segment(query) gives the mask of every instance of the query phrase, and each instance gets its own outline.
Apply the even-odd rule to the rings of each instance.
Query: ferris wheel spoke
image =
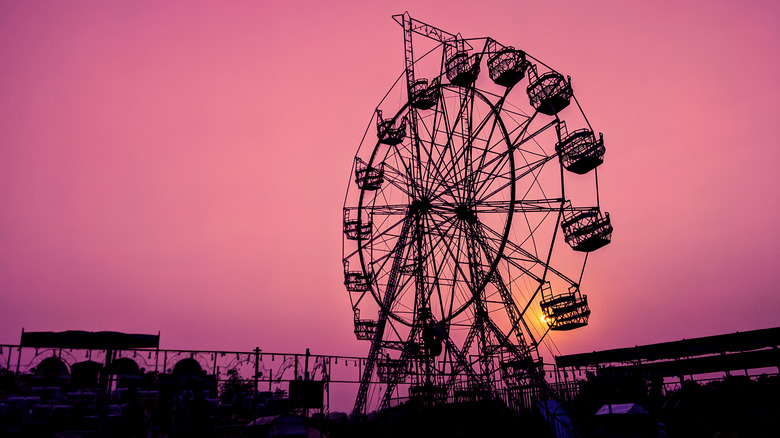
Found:
[[[477,199],[487,199],[492,196],[503,191],[507,187],[514,183],[514,180],[521,178],[514,174],[517,170],[509,168],[509,153],[503,153],[498,156],[499,160],[493,160],[493,166],[489,170],[484,166],[474,171],[479,175],[483,175],[479,182],[474,189]],[[485,194],[491,187],[495,189]]]
[[[442,256],[442,242],[446,239],[449,234],[449,229],[446,234],[436,234],[440,237],[434,242],[433,233],[425,233],[425,237],[428,241],[427,244],[429,249],[429,253],[426,258],[431,266],[431,275],[426,278],[431,278],[431,282],[428,284],[429,288],[426,297],[430,307],[431,298],[434,294],[438,296],[439,311],[441,315],[446,315],[444,308],[444,301],[442,291],[442,285],[440,279],[442,278],[443,270],[446,265],[446,258]],[[432,229],[431,225],[432,221],[436,225],[431,216],[427,214],[423,219],[426,223],[425,228]]]
[[[449,168],[441,164],[428,169],[428,175],[432,181],[451,181],[451,178],[449,174]],[[438,161],[451,162],[456,160],[451,154],[449,159],[446,158],[446,152],[451,152],[451,148],[445,148],[444,152],[439,154]],[[424,191],[424,196],[429,196],[437,191],[439,187],[432,186],[430,187],[426,187]],[[448,194],[456,199],[457,196],[455,192],[450,191]],[[432,153],[427,161],[428,162],[434,161],[434,157]],[[431,144],[431,150],[437,145]]]
[[[522,151],[523,160],[525,161],[525,166],[519,166],[519,169],[534,167],[536,163],[542,162],[546,162],[558,155],[556,154],[548,155],[537,152],[527,151],[520,148],[526,143],[535,139],[540,134],[551,128],[555,124],[555,120],[545,125],[529,135],[523,137],[532,119],[529,119],[524,125],[520,127],[520,132],[516,139],[508,150],[496,155],[497,156],[486,162],[474,171],[483,172],[489,175],[494,173],[496,170],[487,171],[484,169],[499,169],[504,165],[507,155],[516,151]],[[535,160],[529,161],[526,155],[532,156],[536,157]]]
[[[547,270],[571,285],[578,285],[576,282],[537,256],[523,248],[516,243],[511,241],[507,241],[505,250],[501,257],[506,261],[541,283],[543,279],[537,276],[519,263],[524,262],[542,266]],[[495,230],[487,228],[485,229],[495,234]]]
[[[445,251],[444,256],[457,261],[459,258],[446,243],[452,241],[453,230],[457,230],[456,221],[452,218],[445,218],[441,221],[437,221],[430,217],[430,223],[429,227],[432,231],[425,233],[431,249],[424,257],[428,257],[435,258],[433,252],[433,248],[443,248]],[[433,240],[433,236],[437,236],[436,240]],[[446,229],[442,227],[446,225]]]
[[[478,232],[475,230],[488,229],[495,232],[492,228],[486,225],[482,221],[478,221],[470,227],[470,238],[474,240],[477,245],[477,249],[481,250],[482,255],[486,261],[485,265],[489,266],[493,265],[493,261],[497,258],[500,253],[500,248],[504,238],[498,234],[495,238],[487,235],[483,232]]]
[[[534,115],[526,121],[517,134],[516,138],[512,143],[513,150],[520,150],[527,153],[532,153],[532,150],[521,149],[521,147],[531,141],[534,141],[541,134],[547,131],[558,123],[557,118],[545,124],[529,134],[528,130],[536,115],[535,113]]]
[[[447,108],[446,102],[444,96],[440,95],[439,100],[440,104],[437,106],[429,128],[427,123],[421,120],[427,135],[426,139],[418,139],[420,144],[425,145],[427,153],[429,159],[426,163],[426,176],[423,180],[423,193],[426,194],[430,192],[429,184],[437,179],[442,177],[443,170],[441,164],[436,157],[443,158],[448,151],[449,141],[450,135],[448,131]],[[444,135],[446,139],[442,144],[440,140],[442,125],[445,127]]]
[[[491,146],[491,141],[495,132],[496,128],[498,124],[498,118],[494,116],[490,131],[487,137],[484,141],[485,143],[485,147],[481,148],[481,152],[476,160],[473,160],[470,166],[473,170],[475,174],[482,174],[481,169],[483,169],[486,161],[490,152],[492,154],[497,154],[491,147],[498,147],[504,138],[499,139],[495,146]],[[477,162],[476,166],[474,166],[473,162]]]
[[[441,256],[442,251],[441,249],[433,250],[432,247],[430,261],[432,269],[431,282],[429,285],[430,289],[427,293],[427,299],[431,305],[436,304],[437,303],[430,303],[432,297],[437,296],[438,309],[440,317],[440,319],[445,319],[445,317],[451,313],[454,300],[446,298],[447,292],[442,290],[443,285],[441,280],[446,266],[447,266],[446,259],[439,259],[436,255]],[[444,308],[449,303],[449,311]],[[429,242],[429,245],[433,245],[433,242]]]
[[[403,243],[406,239],[403,226],[398,234],[392,234],[392,231],[407,221],[405,217],[375,235],[363,246],[367,248],[372,248],[373,257],[369,266],[371,267],[370,272],[377,273],[387,272],[387,263],[393,262],[400,257],[403,257],[405,249]]]
[[[532,116],[520,115],[511,112],[504,109],[502,115],[510,114],[512,117],[508,120],[502,117],[502,121],[511,122],[511,127],[507,127],[507,137],[512,145],[516,144],[520,140],[524,132],[528,130],[533,121]],[[515,140],[511,142],[511,138],[515,138]],[[523,119],[518,121],[517,118]]]
[[[449,157],[445,154],[441,154],[436,162],[436,168],[443,167],[445,172],[441,172],[441,178],[431,179],[431,184],[446,181],[451,181],[458,176],[458,170],[457,164],[461,161],[466,149],[467,143],[468,133],[464,134],[462,126],[458,126],[463,120],[464,114],[468,114],[468,103],[473,100],[473,96],[464,93],[459,87],[456,94],[459,103],[457,112],[452,120],[449,116],[448,105],[443,105],[441,113],[446,141],[443,146],[444,151],[449,153]],[[437,186],[426,184],[427,189],[427,193],[434,193]],[[462,197],[462,192],[457,194]],[[435,139],[431,142],[435,145]]]
[[[405,216],[408,210],[408,205],[404,204],[395,204],[393,205],[379,205],[373,206],[367,209],[372,216]]]
[[[519,180],[535,171],[537,171],[547,163],[555,157],[553,156],[548,156],[541,159],[534,163],[529,163],[520,173],[516,175],[515,179]],[[480,199],[488,199],[493,196],[497,194],[513,183],[514,181],[510,180],[510,181],[500,185],[489,192],[480,196]]]
[[[359,309],[361,304],[361,303],[365,297],[365,296],[370,295],[369,291],[364,291],[357,294],[357,298],[352,300],[354,301],[352,305],[354,311],[354,309]]]
[[[386,181],[390,182],[390,184],[408,196],[413,196],[413,188],[415,187],[415,183],[408,173],[408,167],[406,173],[402,172],[386,162],[384,163],[384,176]],[[400,156],[399,159],[405,167],[407,165]]]
[[[501,254],[500,258],[519,270],[525,275],[540,283],[543,282],[543,279],[539,277],[532,271],[528,268],[519,263],[522,261],[536,263],[539,261],[534,257],[530,257],[527,259],[518,261],[516,258],[507,255],[505,250],[503,254]],[[483,229],[493,233],[495,231],[483,225],[482,226]]]
[[[527,199],[513,202],[501,200],[493,201],[481,201],[476,204],[476,212],[479,214],[491,214],[500,213],[505,214],[510,211],[522,213],[537,213],[556,212],[560,210],[560,206],[563,201],[562,199],[553,199],[531,200]]]
[[[391,306],[388,310],[397,318],[401,318],[403,316],[408,319],[409,315],[413,315],[416,309],[407,305],[406,304],[408,291],[415,277],[405,274],[399,274],[399,279],[401,279],[396,290],[396,294],[390,305]],[[413,288],[409,291],[409,292],[413,293]]]
[[[431,218],[433,232],[427,234],[431,250],[428,258],[433,266],[433,290],[437,293],[442,319],[449,319],[455,310],[457,280],[458,274],[464,275],[459,262],[461,258],[460,237],[455,237],[455,233],[460,233],[455,221],[450,220],[443,223],[448,226],[446,230],[442,230],[438,223]],[[441,279],[450,279],[451,284],[442,284]],[[432,235],[440,236],[434,241]],[[443,291],[442,286],[448,289]],[[448,246],[448,242],[453,243]],[[449,308],[444,307],[449,304]],[[454,251],[451,246],[455,247]]]
[[[377,272],[375,280],[378,282],[380,278],[387,278],[383,290],[383,296],[380,301],[383,309],[391,316],[393,316],[394,304],[402,303],[402,292],[407,288],[405,287],[412,279],[408,278],[403,282],[398,282],[404,275],[404,266],[405,262],[410,256],[408,253],[410,247],[407,243],[410,234],[412,219],[408,216],[403,219],[403,227],[391,250],[384,259],[381,269],[373,269],[377,266],[372,265],[372,272]],[[392,259],[392,264],[389,272],[386,268],[386,263]]]
[[[459,284],[468,282],[468,278],[463,270],[462,266],[464,262],[462,257],[466,256],[466,263],[467,261],[467,253],[462,249],[466,238],[461,226],[456,228],[457,238],[454,242],[456,249],[454,253],[457,256],[449,258],[451,259],[453,273],[452,278],[452,284],[450,285],[451,295],[454,296],[457,292],[457,285]],[[451,316],[455,310],[454,307],[454,300],[451,299],[449,313]],[[444,247],[449,250],[449,246]]]
[[[563,198],[547,198],[536,200],[518,200],[513,202],[506,200],[480,200],[475,203],[475,213],[507,213],[511,211],[523,213],[550,212],[557,212],[560,208],[560,204],[564,202]],[[372,216],[403,216],[407,214],[409,207],[407,204],[397,204],[395,205],[381,205],[370,208],[366,208]],[[446,202],[434,202],[430,206],[431,211],[440,214],[452,213],[456,205]],[[514,208],[510,207],[514,203]],[[349,210],[357,209],[353,207]]]
[[[486,146],[491,144],[490,140],[493,136],[496,127],[499,123],[500,117],[504,102],[509,90],[506,90],[505,94],[504,94],[495,105],[488,104],[486,99],[482,96],[490,110],[479,122],[471,135],[472,138],[477,138],[485,127],[489,124],[488,121],[492,120],[490,132],[483,141],[485,142]],[[506,140],[502,136],[498,143],[502,143]],[[484,151],[487,151],[487,146]]]
[[[495,173],[483,176],[477,178],[478,183],[474,183],[474,199],[477,204],[488,201],[492,198],[498,198],[506,195],[505,189],[511,186],[516,178],[516,171],[508,163],[500,172],[496,171]]]
[[[446,106],[441,104],[441,108],[437,108],[436,113],[433,118],[433,125],[430,129],[423,119],[419,120],[418,125],[422,125],[427,136],[425,139],[417,137],[415,142],[419,145],[420,153],[424,155],[426,181],[423,192],[424,195],[430,193],[431,189],[427,180],[434,181],[440,180],[445,177],[442,173],[443,166],[442,166],[445,155],[448,150],[447,145],[440,145],[436,143],[436,130],[440,120],[439,113],[446,111]]]
[[[379,255],[374,256],[371,262],[371,267],[373,272],[383,272],[388,262],[389,261],[393,260],[393,256],[397,250],[394,246],[390,245],[397,243],[402,236],[395,236],[384,232],[382,233],[386,238],[379,239],[381,238],[372,239],[366,246],[375,248],[374,253]]]
[[[467,181],[465,187],[458,187],[462,190],[469,189],[473,182],[467,182],[468,175],[474,174],[473,169],[475,161],[484,161],[483,157],[487,155],[491,149],[492,139],[498,120],[491,107],[482,118],[478,120],[476,129],[470,123],[462,122],[460,129],[460,134],[453,134],[449,138],[460,138],[462,147],[458,148],[450,147],[449,165],[446,167],[448,171],[445,177],[438,180],[439,185],[432,188],[433,192],[439,191],[441,186],[454,179],[463,181]],[[462,108],[467,105],[472,105],[466,112],[473,118],[475,103],[484,99],[471,95],[462,102],[459,117],[464,115]],[[469,158],[472,150],[479,150],[482,152],[477,159]],[[479,138],[487,125],[491,127],[486,138]],[[445,165],[442,161],[446,157],[442,154],[438,167]],[[453,127],[452,132],[457,132],[457,127]],[[479,147],[478,143],[484,143],[484,147]],[[464,198],[459,192],[459,200]],[[450,141],[451,146],[457,143]],[[494,146],[499,146],[499,142]]]
[[[377,231],[371,233],[369,239],[358,240],[357,248],[349,253],[345,254],[344,259],[348,261],[367,248],[371,248],[377,250],[384,247],[387,248],[386,252],[390,252],[388,247],[394,243],[400,236],[392,233],[396,228],[403,223],[403,219],[398,220],[393,223],[388,222],[393,216],[385,216],[383,220],[379,223],[373,223],[374,227]],[[344,210],[354,211],[360,209],[356,207],[348,207]],[[382,215],[368,215],[374,218]],[[377,260],[384,258],[378,256]]]
[[[443,316],[450,318],[455,316],[454,312],[460,312],[460,309],[455,309],[455,298],[457,294],[458,277],[465,279],[471,278],[463,270],[463,264],[464,256],[467,260],[467,255],[463,250],[465,238],[462,233],[460,228],[455,221],[449,221],[444,223],[449,225],[447,231],[443,230],[438,222],[433,221],[434,234],[440,236],[440,239],[436,242],[436,246],[442,248],[444,261],[449,261],[449,264],[442,263],[440,268],[449,267],[452,273],[448,278],[452,284],[448,286],[451,291],[449,300],[451,307]],[[444,237],[449,236],[454,227],[459,237],[450,239],[451,245],[446,245],[447,241]],[[466,305],[468,300],[460,305],[462,307]],[[431,241],[431,246],[435,243]]]
[[[439,158],[429,171],[430,175],[442,179],[441,170],[444,166],[446,154],[451,151],[449,139],[443,144],[438,142],[438,137],[441,130],[441,126],[444,125],[444,134],[447,139],[450,138],[448,127],[449,125],[446,101],[443,92],[442,88],[439,94],[438,105],[432,120],[432,124],[429,130],[428,125],[422,121],[428,135],[427,143],[430,143],[431,158],[435,157],[432,153],[436,152]],[[435,160],[431,160],[432,164]]]
[[[491,274],[491,280],[496,288],[500,297],[502,306],[506,312],[510,321],[513,321],[509,333],[505,334],[497,327],[493,321],[488,318],[487,321],[488,325],[492,325],[493,330],[498,338],[503,340],[500,344],[502,345],[506,343],[506,339],[513,333],[521,345],[525,345],[525,340],[522,332],[517,325],[517,321],[522,322],[534,346],[537,344],[523,318],[525,310],[521,313],[512,295],[507,288],[500,272],[497,270]],[[499,253],[497,252],[486,243],[488,237],[485,232],[488,227],[481,223],[476,223],[473,228],[474,239],[478,242],[485,256],[489,260],[494,260]]]
[[[491,139],[499,120],[497,114],[500,110],[500,103],[498,108],[492,107],[489,103],[487,104],[488,110],[485,115],[478,121],[476,128],[469,123],[468,130],[465,135],[469,141],[465,142],[466,146],[472,149],[478,149],[480,148],[474,145],[475,140],[479,139],[481,143],[485,143],[485,147],[483,151],[487,153],[488,147],[491,143]],[[490,132],[484,139],[480,139],[483,129],[489,125],[491,126]],[[472,94],[471,101],[471,107],[472,119],[475,112],[474,106],[477,99],[476,100]],[[504,142],[500,141],[497,144]]]

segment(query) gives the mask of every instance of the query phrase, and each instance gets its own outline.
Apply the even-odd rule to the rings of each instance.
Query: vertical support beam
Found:
[[[20,344],[17,350],[17,357],[16,372],[17,380],[19,374],[22,350],[21,341]],[[23,339],[24,335],[24,328],[22,328],[22,337],[19,339]]]
[[[396,289],[403,262],[403,257],[407,238],[411,224],[411,218],[407,216],[404,221],[396,246],[393,250],[394,258],[383,301],[383,305],[379,308],[379,315],[376,328],[369,353],[366,359],[365,367],[359,371],[361,378],[359,387],[352,413],[352,417],[356,422],[365,410],[369,386],[373,377],[373,372],[376,361],[381,351],[385,328],[389,315],[386,309],[389,309],[395,298]]]
[[[408,13],[404,13],[402,17],[402,23],[404,35],[405,70],[407,89],[407,96],[408,100],[411,100],[412,94],[412,86],[415,80],[414,69],[414,62],[412,40],[412,20]]]
[[[309,367],[310,349],[306,348],[305,358],[304,373],[304,378],[305,382],[310,380],[309,371]]]
[[[257,347],[253,350],[255,359],[254,368],[254,390],[256,393],[259,389],[258,385],[259,373],[259,365],[260,353],[262,350],[258,347]]]
[[[253,418],[257,413],[257,409],[259,401],[258,398],[259,386],[259,364],[261,348],[257,347],[253,350],[254,352],[254,357],[255,361],[254,366],[254,377],[253,375],[254,383],[254,388],[252,400],[253,400],[252,406],[253,408]]]
[[[159,353],[160,349],[159,345],[160,331],[158,331],[157,343],[156,347],[155,356],[155,372],[159,373],[158,365],[159,361]]]

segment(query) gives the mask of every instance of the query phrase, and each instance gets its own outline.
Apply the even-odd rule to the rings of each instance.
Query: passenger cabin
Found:
[[[560,73],[553,71],[547,72],[539,76],[536,65],[531,65],[529,72],[529,79],[530,83],[527,90],[531,105],[538,111],[547,115],[555,115],[569,105],[573,92],[570,81],[570,78],[566,79]]]
[[[344,283],[348,292],[365,292],[369,290],[369,276],[360,271],[349,271],[349,262],[344,259],[344,274],[345,278]]]
[[[463,87],[469,87],[475,82],[480,72],[480,68],[481,54],[469,55],[465,41],[461,39],[457,38],[452,42],[447,44],[445,50],[445,66],[447,77],[452,84]]]
[[[468,403],[491,399],[490,393],[484,388],[477,383],[467,382],[456,382],[453,391],[453,396],[455,403]]]
[[[595,207],[583,209],[573,209],[568,201],[564,208],[564,217],[561,226],[564,234],[565,240],[574,250],[584,252],[589,252],[600,248],[610,243],[613,229],[608,213],[601,214],[599,207]]]
[[[542,358],[534,359],[529,352],[522,354],[518,352],[512,353],[505,351],[501,358],[500,365],[502,376],[512,388],[523,384],[523,381],[541,373],[543,369]]]
[[[432,108],[436,103],[439,97],[438,79],[436,79],[429,85],[427,79],[416,79],[411,85],[409,92],[410,105],[416,109],[425,110]]]
[[[561,121],[557,126],[559,142],[556,144],[555,149],[559,155],[561,164],[569,171],[580,175],[585,174],[602,164],[605,151],[603,139],[603,134],[599,133],[599,138],[596,139],[594,132],[588,129],[580,129],[568,134],[565,121]]]
[[[377,361],[377,374],[380,381],[385,383],[392,382],[396,383],[402,380],[406,373],[405,365],[405,361],[401,359],[392,359],[388,357]]]
[[[501,47],[497,42],[490,40],[488,44],[488,53],[490,53],[487,63],[489,71],[489,75],[495,84],[506,87],[511,87],[523,79],[530,64],[526,59],[525,53],[512,47]]]
[[[587,301],[587,296],[581,294],[578,287],[572,286],[567,293],[557,294],[553,294],[549,281],[542,288],[542,298],[540,306],[546,322],[551,330],[562,331],[575,329],[587,325],[590,312]]]
[[[384,174],[382,166],[378,167],[373,167],[368,165],[360,159],[356,157],[355,170],[355,181],[358,187],[363,190],[372,191],[378,190],[381,186],[384,180],[383,178]]]
[[[440,403],[445,401],[447,397],[447,388],[433,384],[424,384],[420,385],[410,385],[409,390],[409,402],[413,404],[418,404],[427,405]]]
[[[400,122],[396,123],[394,118],[383,118],[381,109],[377,109],[376,112],[377,136],[380,143],[391,145],[396,145],[401,143],[405,137],[406,125],[406,118],[402,116]]]
[[[357,219],[350,219],[350,210],[345,207],[344,212],[343,232],[348,240],[366,240],[370,239],[372,230],[372,223],[369,216],[368,221],[362,223]]]
[[[355,328],[354,330],[357,340],[372,340],[376,331],[377,323],[375,320],[365,319],[360,319],[360,310],[356,308],[354,311],[354,324]]]

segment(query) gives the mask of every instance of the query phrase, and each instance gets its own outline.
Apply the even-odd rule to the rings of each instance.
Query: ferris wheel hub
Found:
[[[477,219],[476,210],[471,205],[465,204],[460,205],[456,206],[454,211],[457,218],[463,221],[470,223],[476,223]]]
[[[409,210],[411,215],[421,215],[425,214],[430,211],[432,206],[430,199],[426,198],[423,198],[412,201],[410,205]]]

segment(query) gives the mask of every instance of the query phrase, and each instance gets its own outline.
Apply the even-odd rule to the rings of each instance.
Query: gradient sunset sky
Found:
[[[615,230],[612,244],[591,255],[586,274],[591,315],[590,326],[553,337],[562,354],[780,326],[780,36],[780,1],[667,1],[523,2],[513,1],[290,1],[171,1],[4,1],[0,8],[0,343],[18,343],[21,331],[106,330],[161,334],[162,348],[248,350],[258,346],[268,351],[366,355],[369,344],[355,340],[341,262],[342,206],[354,155],[375,107],[403,69],[402,30],[390,17],[408,10],[413,17],[465,37],[487,36],[524,50],[572,78],[574,92],[595,129],[604,133],[607,153],[599,173],[601,206],[611,214]]]

